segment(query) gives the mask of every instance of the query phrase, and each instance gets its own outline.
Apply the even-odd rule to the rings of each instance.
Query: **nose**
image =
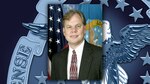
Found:
[[[73,27],[71,31],[73,32],[71,33],[75,33],[79,30],[75,27]]]

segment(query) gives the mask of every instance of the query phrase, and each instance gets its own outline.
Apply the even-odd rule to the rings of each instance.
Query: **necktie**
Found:
[[[70,80],[76,80],[77,78],[77,56],[75,50],[71,51],[73,52],[72,57],[70,69]]]

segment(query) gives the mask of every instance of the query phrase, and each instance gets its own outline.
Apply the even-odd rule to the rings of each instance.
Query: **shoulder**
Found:
[[[91,44],[87,42],[85,42],[85,45],[86,47],[95,51],[102,51],[102,47]]]
[[[95,58],[101,58],[103,53],[102,47],[91,44],[87,42],[85,42],[84,49],[84,53],[88,53],[89,55],[94,57]]]
[[[70,49],[66,48],[62,50],[61,51],[56,53],[52,56],[52,60],[59,59],[60,59],[67,55],[68,54],[68,50]]]
[[[67,48],[65,49],[64,49],[59,52],[58,52],[55,54],[53,55],[61,55],[68,52],[68,48]]]

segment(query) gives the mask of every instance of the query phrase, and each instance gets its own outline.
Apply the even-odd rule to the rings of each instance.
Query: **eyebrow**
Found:
[[[74,26],[79,25],[83,25],[79,23],[80,24],[77,24]],[[73,26],[71,25],[65,25],[68,26]]]

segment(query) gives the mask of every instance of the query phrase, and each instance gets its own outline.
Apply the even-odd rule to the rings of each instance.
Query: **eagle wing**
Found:
[[[121,36],[121,40],[119,41],[111,41],[108,46],[107,44],[104,46],[109,47],[105,50],[104,50],[106,54],[105,55],[105,60],[107,65],[105,66],[109,66],[108,65],[113,63],[115,60],[115,62],[120,64],[121,63],[131,62],[132,60],[136,59],[136,58],[138,55],[140,50],[146,46],[146,45],[150,45],[150,25],[144,24],[140,24],[142,25],[128,25],[123,28],[120,32]]]
[[[48,33],[48,28],[47,24],[43,24],[31,23],[22,23],[23,26],[31,31],[31,33],[33,33],[35,35],[39,36],[43,39],[47,39]]]
[[[117,65],[117,64],[130,62],[137,58],[138,55],[140,50],[146,46],[146,45],[150,45],[150,25],[146,24],[136,25],[138,24],[130,24],[132,25],[128,25],[123,28],[120,32],[121,40],[119,41],[111,41],[111,42],[109,41],[106,45],[105,43],[104,48],[107,48],[104,51],[105,54],[104,55],[105,69],[104,70],[108,69],[108,75],[107,73],[108,77],[108,84],[112,83],[117,84],[119,84],[119,79],[120,81],[119,76],[120,76],[119,71],[120,71]]]
[[[116,59],[117,63],[123,63],[130,62],[135,59],[136,59],[139,53],[139,51],[147,45],[150,45],[150,25],[146,24],[142,24],[140,25],[129,25],[125,27],[120,31],[121,37],[121,45],[120,45],[123,52],[122,52],[123,54],[122,55],[118,55],[115,59]]]

